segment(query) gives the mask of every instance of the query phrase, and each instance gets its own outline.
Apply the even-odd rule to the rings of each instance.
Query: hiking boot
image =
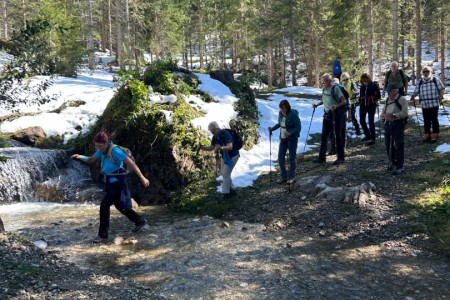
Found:
[[[287,181],[288,184],[292,184],[295,183],[295,178],[292,178],[288,180]]]
[[[438,134],[437,133],[433,133],[431,136],[430,142],[435,143],[433,142],[437,142],[438,138]]]
[[[144,221],[137,225],[135,225],[135,228],[131,231],[134,233],[136,233],[148,227],[147,224],[146,220],[144,220]]]
[[[346,163],[345,162],[345,160],[343,159],[338,159],[332,163],[334,164],[332,165],[338,165]]]
[[[108,237],[101,237],[97,235],[92,241],[92,243],[98,244],[102,243],[106,243],[108,241]]]
[[[395,175],[399,175],[403,173],[404,173],[404,169],[403,167],[399,167],[401,168],[396,168],[398,169],[394,170],[393,174]]]
[[[424,134],[422,140],[424,142],[429,142],[430,140],[430,135],[428,134]]]
[[[278,184],[282,184],[287,182],[287,179],[283,178],[281,178],[277,180],[276,183]]]

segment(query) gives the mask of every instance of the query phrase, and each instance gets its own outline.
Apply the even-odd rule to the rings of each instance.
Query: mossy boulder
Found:
[[[142,172],[151,182],[150,188],[144,188],[135,174],[129,175],[129,183],[133,198],[140,204],[161,204],[170,201],[172,193],[190,181],[195,169],[207,170],[209,165],[206,160],[196,156],[196,151],[199,144],[206,141],[206,135],[198,129],[191,126],[189,121],[201,115],[179,96],[175,103],[163,104],[151,103],[148,99],[148,91],[144,83],[138,80],[134,80],[121,87],[106,108],[103,114],[84,139],[84,145],[78,145],[86,149],[89,154],[94,151],[92,140],[96,132],[103,130],[107,132],[114,143],[129,148]],[[171,117],[172,121],[167,124],[165,116],[161,114],[161,110],[172,111]],[[98,174],[99,166],[92,168],[93,178]]]

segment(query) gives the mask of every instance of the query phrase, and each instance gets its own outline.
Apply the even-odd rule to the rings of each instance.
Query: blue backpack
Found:
[[[333,67],[333,73],[336,74],[341,74],[342,70],[341,72],[341,67],[340,62],[337,58],[334,62]]]

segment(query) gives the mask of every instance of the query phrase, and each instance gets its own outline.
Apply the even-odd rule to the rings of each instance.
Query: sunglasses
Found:
[[[424,71],[421,73],[425,74],[426,73],[430,73],[430,71]]]
[[[345,79],[343,80],[342,81],[342,82],[346,82],[350,79]]]

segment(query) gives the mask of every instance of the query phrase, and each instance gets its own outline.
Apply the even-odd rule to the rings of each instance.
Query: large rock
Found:
[[[218,70],[216,71],[212,71],[208,74],[210,74],[211,78],[218,80],[226,85],[234,81],[234,75],[232,71],[226,70]]]
[[[11,138],[15,140],[19,141],[27,145],[29,145],[34,146],[36,143],[38,139],[44,138],[47,136],[46,135],[44,131],[41,127],[37,126],[33,127],[31,127],[23,129],[12,135]]]

